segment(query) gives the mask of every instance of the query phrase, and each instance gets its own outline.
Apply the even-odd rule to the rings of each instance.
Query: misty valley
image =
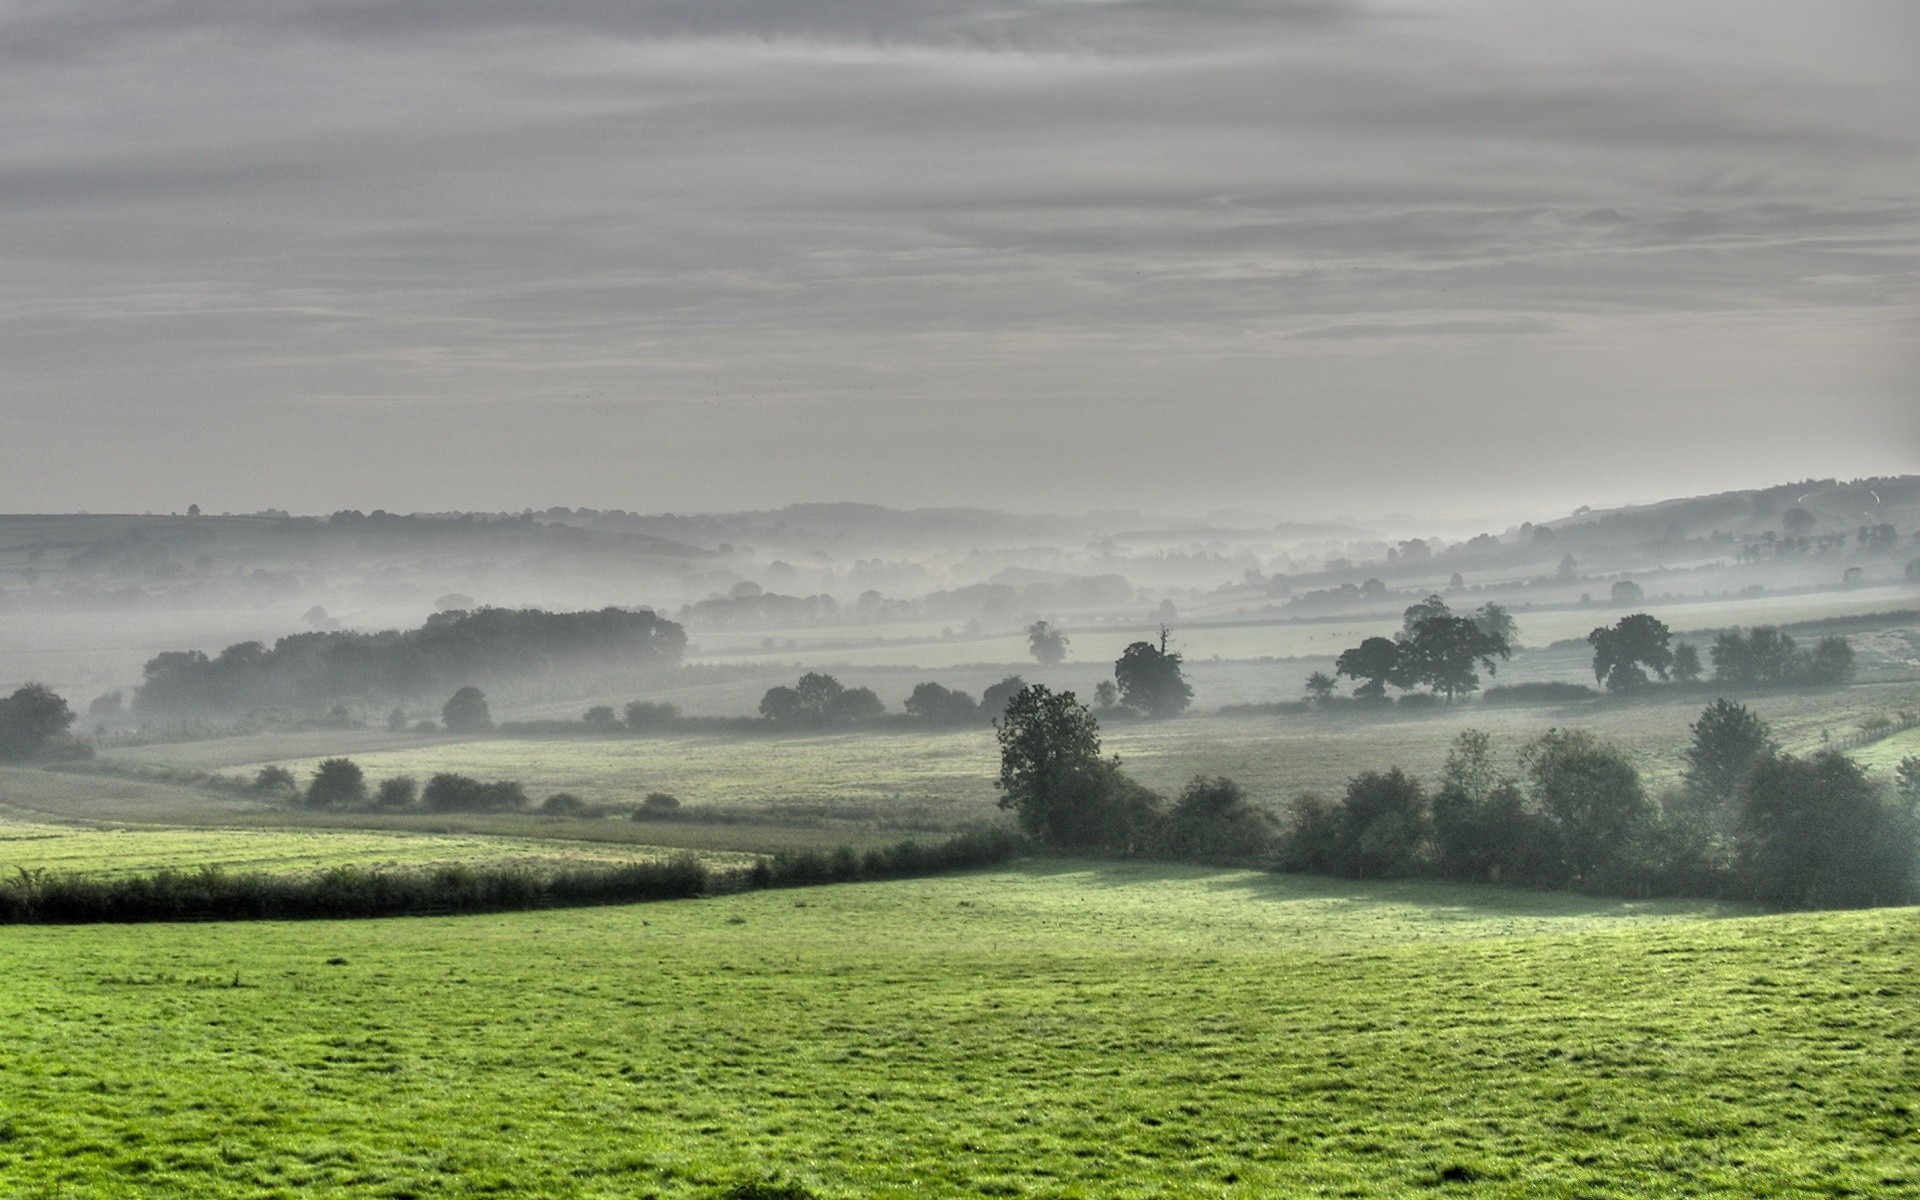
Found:
[[[1084,1193],[1529,1192],[1547,1178],[1608,1196],[1660,1190],[1678,1155],[1719,1165],[1707,1191],[1905,1190],[1912,1177],[1913,908],[1920,895],[1920,477],[1808,481],[1476,531],[1302,524],[1245,514],[1212,522],[831,505],[672,518],[596,511],[0,517],[0,907],[14,1049],[0,1172],[32,1194],[445,1194],[779,1196]],[[1773,1106],[1819,1062],[1819,1115],[1788,1133]]]

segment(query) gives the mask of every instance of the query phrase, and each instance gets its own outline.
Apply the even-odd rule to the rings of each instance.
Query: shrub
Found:
[[[277,765],[269,765],[260,769],[256,774],[251,785],[255,792],[285,795],[293,795],[299,791],[296,778],[287,768]]]
[[[306,790],[304,800],[307,807],[320,808],[356,807],[367,801],[367,788],[362,769],[347,758],[331,758],[323,761],[318,765]]]
[[[429,810],[480,812],[509,811],[527,808],[529,802],[520,783],[516,781],[485,782],[455,773],[438,773],[431,777],[422,794],[423,803]]]
[[[1438,707],[1442,704],[1442,699],[1438,694],[1421,692],[1414,692],[1400,696],[1396,702],[1399,707],[1418,710],[1432,709]]]
[[[1214,863],[1264,863],[1273,856],[1279,832],[1276,820],[1267,811],[1249,802],[1238,784],[1226,777],[1197,777],[1188,783],[1153,835],[1152,848],[1156,855],[1187,861]]]
[[[591,707],[584,712],[583,723],[591,729],[603,731],[617,728],[620,722],[612,706],[599,705]]]
[[[550,795],[541,803],[539,811],[544,814],[554,816],[579,816],[588,812],[589,806],[583,799],[572,793],[561,792]]]
[[[375,792],[374,801],[377,806],[384,808],[402,808],[411,807],[418,799],[418,787],[415,779],[409,776],[397,776],[382,780]]]
[[[661,702],[633,701],[625,706],[625,722],[628,728],[635,731],[666,728],[680,717],[679,709],[671,703]]]
[[[442,722],[448,731],[458,733],[473,733],[489,731],[493,726],[489,706],[484,692],[474,686],[465,686],[458,689],[443,706]]]

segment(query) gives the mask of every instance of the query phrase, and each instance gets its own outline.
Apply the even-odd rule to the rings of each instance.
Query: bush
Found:
[[[296,778],[287,768],[276,765],[269,765],[258,770],[250,786],[256,792],[289,796],[296,794],[299,790]]]
[[[524,809],[530,803],[518,781],[485,782],[454,773],[438,773],[431,777],[422,794],[425,807],[434,811],[496,812]]]
[[[418,799],[418,787],[415,779],[409,776],[397,776],[383,780],[375,791],[374,801],[377,806],[383,808],[410,808]]]
[[[619,726],[619,719],[611,706],[600,705],[591,707],[585,711],[582,719],[584,724],[590,728],[599,731],[611,730]]]
[[[551,816],[581,816],[587,814],[590,806],[583,799],[572,793],[562,792],[552,794],[543,801],[539,810],[543,814]]]
[[[1224,777],[1197,777],[1188,783],[1153,835],[1152,851],[1155,855],[1185,861],[1225,864],[1256,864],[1268,862],[1275,852],[1279,830],[1273,815],[1249,802],[1238,784]]]
[[[680,717],[679,709],[671,703],[661,702],[633,701],[625,706],[625,722],[628,728],[635,731],[653,730],[668,727]]]
[[[476,733],[491,730],[493,726],[488,703],[484,692],[474,686],[465,686],[458,689],[443,706],[442,723],[449,732],[462,733]]]
[[[367,788],[362,769],[346,757],[323,760],[315,770],[304,797],[305,805],[314,808],[333,808],[358,807],[367,801]]]
[[[1442,698],[1434,693],[1420,692],[1413,692],[1400,696],[1396,702],[1398,707],[1417,710],[1424,710],[1438,708],[1442,703]]]

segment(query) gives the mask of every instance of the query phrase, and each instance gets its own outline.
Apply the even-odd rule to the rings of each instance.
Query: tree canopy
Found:
[[[1161,645],[1143,641],[1129,644],[1115,664],[1114,675],[1121,703],[1154,718],[1171,716],[1185,710],[1191,704],[1192,688],[1184,678],[1181,654],[1166,649],[1164,635]]]
[[[1668,677],[1674,656],[1670,648],[1671,632],[1664,623],[1647,613],[1637,613],[1623,617],[1612,627],[1596,627],[1586,639],[1594,649],[1593,669],[1596,677],[1609,691],[1622,692],[1638,689],[1649,683],[1647,671],[1651,670],[1663,680]]]

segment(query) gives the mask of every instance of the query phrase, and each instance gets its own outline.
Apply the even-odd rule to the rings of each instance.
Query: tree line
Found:
[[[569,613],[493,608],[439,612],[415,630],[366,633],[335,631],[305,633],[281,638],[270,648],[259,642],[237,643],[212,656],[195,650],[163,652],[147,662],[133,703],[137,712],[224,714],[271,707],[308,707],[341,699],[375,696],[412,697],[477,680],[534,675],[614,662],[639,668],[677,665],[687,645],[683,627],[646,609],[611,608]]]
[[[1333,676],[1316,670],[1304,686],[1309,703],[1325,706],[1335,701],[1339,677],[1353,681],[1355,700],[1382,702],[1390,686],[1416,697],[1421,687],[1449,702],[1480,689],[1480,671],[1492,676],[1519,646],[1513,617],[1499,603],[1489,603],[1467,615],[1455,615],[1440,596],[1434,595],[1404,611],[1402,629],[1392,637],[1371,637],[1337,656]],[[1853,650],[1845,636],[1829,635],[1805,648],[1775,626],[1758,626],[1749,631],[1735,629],[1719,633],[1709,649],[1713,684],[1724,689],[1752,690],[1790,686],[1842,686],[1852,681],[1856,670]],[[1701,682],[1705,669],[1698,646],[1675,639],[1667,624],[1642,611],[1622,617],[1614,625],[1597,627],[1588,634],[1595,680],[1612,694],[1635,693],[1658,682],[1691,687]],[[1563,699],[1590,694],[1563,684],[1527,684],[1504,692],[1538,689],[1541,699]]]
[[[1038,843],[1063,850],[1216,861],[1257,862],[1285,870],[1368,878],[1419,877],[1630,896],[1685,895],[1744,899],[1787,908],[1903,904],[1917,896],[1916,858],[1920,856],[1920,757],[1902,762],[1889,798],[1854,761],[1834,751],[1803,758],[1781,752],[1764,722],[1737,702],[1717,699],[1692,726],[1684,784],[1673,794],[1653,797],[1628,753],[1584,730],[1555,728],[1531,740],[1510,766],[1499,761],[1485,732],[1461,733],[1434,787],[1396,767],[1356,775],[1337,798],[1303,794],[1283,822],[1256,805],[1228,778],[1196,778],[1171,802],[1137,782],[1101,752],[1097,718],[1071,694],[1035,685],[1012,697],[999,724],[1001,804]]]

